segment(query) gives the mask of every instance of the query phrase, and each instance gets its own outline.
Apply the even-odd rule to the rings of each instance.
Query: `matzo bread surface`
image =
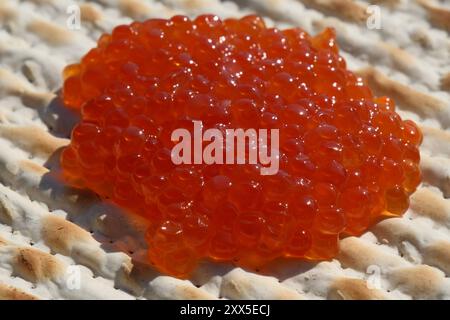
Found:
[[[450,6],[448,2],[433,0],[378,0],[364,1],[342,0],[243,0],[236,1],[202,0],[99,0],[95,1],[55,0],[1,0],[0,5],[0,299],[450,299],[450,125]],[[93,46],[101,33],[110,32],[115,25],[156,17],[169,17],[176,14],[195,16],[202,13],[213,13],[223,17],[238,17],[255,12],[264,16],[268,24],[282,27],[299,26],[314,35],[328,25],[336,28],[340,47],[350,69],[358,72],[379,95],[388,95],[394,98],[403,117],[417,121],[424,132],[424,141],[421,147],[423,183],[411,199],[411,205],[404,217],[384,220],[359,237],[341,239],[341,254],[332,261],[317,263],[290,261],[275,263],[260,271],[243,270],[228,264],[203,262],[189,280],[181,280],[158,273],[146,264],[145,222],[132,219],[88,192],[81,192],[64,187],[54,176],[59,150],[68,143],[67,136],[75,118],[54,98],[62,83],[61,73],[64,66],[77,61]],[[380,8],[381,29],[369,29],[365,23],[374,9]],[[79,7],[81,14],[81,28],[73,31],[71,16]]]

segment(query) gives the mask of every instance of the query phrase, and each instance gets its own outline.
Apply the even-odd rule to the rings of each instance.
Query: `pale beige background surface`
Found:
[[[382,0],[360,1],[340,0],[243,0],[234,2],[213,0],[109,0],[87,1],[61,0],[1,0],[0,5],[0,298],[75,299],[101,298],[134,299],[184,298],[267,299],[363,299],[367,298],[396,299],[450,299],[450,182],[450,5],[448,1]],[[298,261],[273,265],[258,273],[224,264],[203,263],[188,282],[158,274],[145,264],[145,243],[142,237],[145,225],[126,219],[117,208],[99,201],[95,196],[66,189],[56,182],[47,168],[53,168],[57,160],[57,149],[65,145],[71,118],[53,98],[61,83],[61,71],[66,64],[76,61],[92,46],[99,35],[118,24],[151,17],[167,17],[180,13],[192,16],[206,12],[225,17],[257,12],[267,18],[267,23],[283,27],[297,25],[315,34],[328,25],[337,28],[339,44],[350,68],[363,75],[376,92],[394,97],[403,116],[419,122],[425,136],[422,151],[423,184],[412,198],[410,209],[404,217],[381,222],[360,238],[347,238],[341,242],[341,253],[337,260],[315,264]],[[381,11],[381,29],[368,29],[366,7],[375,3]],[[66,24],[74,8],[77,4],[81,11],[81,30],[71,30]]]

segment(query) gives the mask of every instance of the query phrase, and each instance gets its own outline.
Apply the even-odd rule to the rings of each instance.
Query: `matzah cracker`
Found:
[[[95,1],[55,0],[1,0],[0,5],[0,299],[362,299],[450,299],[450,187],[450,39],[449,35],[450,7],[445,1],[429,0],[241,0],[237,1],[201,0],[99,0]],[[51,170],[58,160],[58,150],[68,143],[67,137],[74,118],[55,97],[62,81],[61,72],[66,64],[75,62],[90,48],[101,33],[110,31],[115,25],[155,17],[169,17],[175,14],[195,15],[212,12],[222,17],[240,17],[253,11],[265,17],[268,24],[282,27],[299,26],[314,34],[327,26],[336,27],[339,44],[350,68],[363,76],[377,94],[385,94],[395,98],[402,116],[418,122],[424,132],[424,141],[421,147],[423,183],[411,199],[411,206],[404,217],[385,220],[374,226],[364,235],[341,240],[341,253],[334,261],[315,263],[292,261],[277,262],[258,272],[236,268],[231,265],[203,262],[189,280],[182,280],[159,274],[145,263],[146,245],[143,236],[146,221],[135,221],[112,205],[102,202],[92,194],[66,188],[55,179]],[[381,29],[368,29],[366,22],[369,15],[367,7],[374,4],[381,9]],[[81,13],[81,29],[73,31],[68,23],[72,9],[79,8]]]

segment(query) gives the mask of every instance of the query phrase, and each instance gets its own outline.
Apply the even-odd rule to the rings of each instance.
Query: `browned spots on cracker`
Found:
[[[421,28],[413,31],[410,35],[411,39],[419,44],[422,48],[426,49],[430,49],[432,46],[432,42],[430,37],[426,29]]]
[[[450,11],[442,8],[432,7],[430,7],[426,9],[428,9],[428,13],[430,17],[431,22],[436,26],[440,28],[444,29],[448,32],[450,32]]]
[[[50,279],[54,279],[63,273],[63,265],[52,255],[36,249],[28,248],[19,248],[16,253],[15,258],[12,264],[15,274],[26,280],[34,283]]]
[[[297,292],[280,284],[274,279],[269,277],[256,275],[251,273],[248,273],[240,269],[235,269],[223,277],[221,285],[221,296],[231,299],[264,299],[287,300],[291,300],[302,299],[302,296]],[[263,287],[271,288],[270,292],[261,292],[257,289]]]
[[[1,109],[0,111],[0,124],[4,123],[8,123],[9,122],[5,114],[1,112]]]
[[[28,172],[32,172],[38,175],[42,176],[50,171],[46,168],[40,165],[35,162],[28,159],[25,159],[20,161],[20,168]]]
[[[55,97],[54,93],[42,91],[28,90],[25,90],[17,92],[18,94],[21,98],[25,106],[36,109],[42,108],[48,105],[53,98]]]
[[[149,17],[152,11],[150,6],[145,3],[145,2],[138,0],[119,0],[118,4],[120,9],[124,14],[133,18],[134,19],[144,19]]]
[[[370,3],[373,4],[385,5],[391,8],[395,7],[402,1],[400,0],[370,0]]]
[[[36,154],[45,156],[49,156],[58,149],[68,144],[68,140],[55,137],[43,129],[33,126],[5,126],[0,126],[0,137],[10,140],[32,154]]]
[[[437,267],[445,272],[447,276],[450,276],[450,243],[447,241],[439,241],[426,247],[426,249],[423,254],[424,262],[430,265],[436,266]]]
[[[450,73],[446,73],[441,79],[440,83],[441,89],[445,91],[449,91],[450,93]]]
[[[37,296],[32,295],[12,286],[7,285],[3,284],[0,283],[0,300],[38,300]]]
[[[396,218],[391,219],[387,219],[380,222],[373,227],[372,231],[381,242],[385,243],[385,242],[395,246],[401,249],[404,242],[407,242],[419,249],[421,245],[415,228],[411,227],[411,225],[407,223],[408,219]]]
[[[60,217],[52,215],[49,215],[43,218],[42,225],[41,236],[45,243],[54,251],[62,254],[69,255],[71,254],[72,248],[75,243],[79,243],[91,240],[91,236],[87,231],[72,223]]]
[[[184,8],[185,7],[191,9],[196,9],[204,7],[208,5],[208,0],[182,0]]]
[[[55,215],[46,215],[42,220],[41,236],[45,243],[51,248],[52,252],[63,254],[67,256],[71,256],[77,263],[84,265],[101,274],[107,277],[113,277],[113,275],[104,269],[105,258],[105,252],[100,248],[99,244],[87,231],[76,225],[62,218]]]
[[[411,197],[411,203],[410,208],[416,213],[428,217],[437,222],[441,223],[450,222],[450,203],[441,196],[430,190],[426,188],[419,188]]]
[[[30,106],[36,108],[45,106],[54,98],[54,94],[50,92],[42,91],[37,91],[30,83],[14,74],[14,73],[4,68],[0,68],[0,95],[4,93],[9,94],[16,95],[22,98],[25,105]]]
[[[410,66],[416,63],[417,63],[415,58],[410,54],[406,51],[396,46],[386,42],[380,42],[379,45],[383,51],[387,52],[393,63],[397,67],[402,70],[408,70],[412,67]]]
[[[327,299],[336,300],[381,300],[386,298],[382,291],[376,289],[370,288],[368,283],[365,280],[352,278],[338,278],[332,283],[328,292]]]
[[[420,128],[424,136],[424,139],[421,147],[426,150],[430,152],[432,156],[439,155],[443,155],[450,158],[450,132],[437,128],[429,126],[421,125]]]
[[[30,22],[27,27],[28,31],[32,32],[39,36],[43,40],[48,43],[54,45],[63,45],[71,42],[71,38],[73,38],[68,30],[58,25],[45,20],[39,19],[35,19]]]
[[[228,298],[232,299],[240,297],[248,294],[247,291],[249,291],[250,285],[249,281],[246,278],[242,277],[239,279],[226,279],[222,283],[221,291],[223,292],[222,295],[224,295]]]
[[[439,298],[438,294],[445,278],[443,272],[435,268],[425,265],[415,265],[417,266],[404,267],[393,270],[389,273],[390,284],[396,288],[409,295],[414,299],[433,298]]]
[[[183,281],[169,277],[160,278],[160,277],[154,280],[150,286],[154,288],[154,290],[148,290],[145,294],[146,298],[155,299],[188,300],[212,300],[217,298],[208,292],[200,288],[197,288],[187,281]]]
[[[95,22],[102,19],[102,15],[100,11],[95,7],[91,4],[87,3],[81,3],[80,6],[81,19],[84,21],[93,22]]]
[[[15,9],[11,6],[10,5],[5,3],[1,3],[0,6],[0,21],[6,21],[4,22],[11,20],[16,17],[17,13]]]
[[[12,214],[13,209],[10,204],[11,203],[7,202],[3,196],[0,196],[0,222],[9,225],[11,225],[13,221],[13,212]]]
[[[209,0],[179,0],[177,3],[177,8],[181,10],[186,9],[188,10],[199,9],[206,7],[209,5]],[[169,8],[168,8],[169,10],[171,9]]]
[[[384,251],[378,245],[366,242],[356,237],[348,237],[340,241],[340,252],[338,258],[341,263],[344,267],[350,267],[363,272],[366,272],[368,267],[372,265],[380,265],[380,267],[390,267],[402,265],[406,262],[400,257]]]
[[[136,296],[142,296],[144,292],[144,289],[139,281],[137,281],[138,277],[135,270],[133,263],[130,258],[127,262],[123,263],[117,274],[116,279],[116,285],[120,286],[121,288],[125,289],[130,293],[134,294]]]
[[[345,20],[356,22],[365,22],[369,15],[366,10],[366,7],[352,0],[302,0],[306,5],[315,9],[326,13],[333,16],[337,16]]]
[[[417,0],[418,3],[427,11],[430,22],[435,26],[439,28],[441,28],[447,31],[448,32],[450,32],[450,10],[433,5],[429,0]]]
[[[55,4],[55,0],[30,0],[31,2],[41,5]]]
[[[20,78],[15,74],[9,70],[4,68],[0,68],[0,91],[12,92],[13,93],[18,93],[19,91],[30,90],[32,89],[31,85],[24,80]]]
[[[176,295],[180,298],[184,300],[210,300],[214,299],[214,297],[205,291],[201,289],[185,284],[187,285],[182,285],[177,287],[176,291]]]
[[[370,67],[357,71],[357,72],[367,83],[369,85],[376,95],[385,95],[392,98],[405,109],[410,110],[424,117],[436,117],[436,114],[445,109],[445,102],[427,94],[415,90],[408,86],[393,80],[375,69]]]

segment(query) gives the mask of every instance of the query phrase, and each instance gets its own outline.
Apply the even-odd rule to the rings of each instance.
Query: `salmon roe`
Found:
[[[339,55],[333,29],[327,29],[314,38],[299,28],[282,30],[266,27],[262,19],[256,16],[224,20],[212,15],[202,15],[193,20],[183,16],[176,16],[168,20],[154,19],[116,27],[111,33],[100,36],[97,47],[87,53],[78,64],[69,65],[64,72],[63,100],[66,106],[80,111],[81,120],[73,130],[70,144],[63,152],[61,158],[64,179],[72,186],[91,189],[105,199],[109,199],[128,211],[148,219],[150,226],[146,235],[149,259],[161,272],[186,278],[200,260],[231,261],[240,266],[257,268],[281,256],[314,260],[330,259],[338,253],[338,235],[359,235],[378,219],[402,215],[408,208],[410,195],[420,183],[419,150],[422,134],[414,122],[400,119],[392,100],[386,97],[375,97],[362,80],[346,69],[346,61]],[[205,128],[277,128],[280,134],[279,172],[274,175],[260,175],[259,164],[212,164],[176,165],[171,161],[170,152],[175,143],[169,138],[173,129],[190,127],[192,120],[201,120]]]

